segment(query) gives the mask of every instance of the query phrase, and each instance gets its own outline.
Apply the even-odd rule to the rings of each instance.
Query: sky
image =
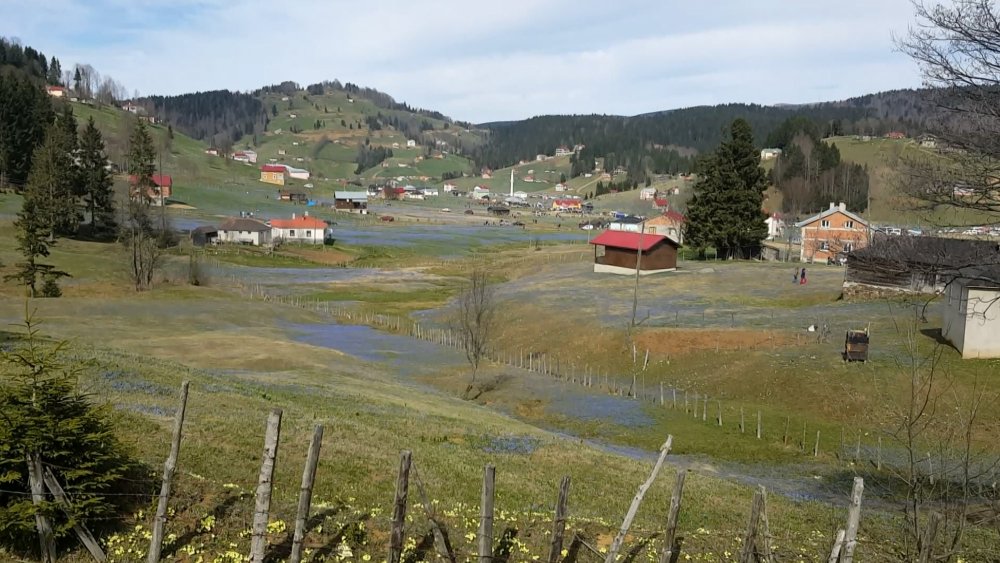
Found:
[[[85,62],[143,96],[223,89],[246,91],[290,79],[304,85],[334,79],[379,89],[412,106],[436,110],[456,119],[480,123],[558,113],[638,114],[675,108],[733,102],[772,104],[837,100],[879,91],[920,86],[919,69],[894,47],[893,37],[905,34],[914,17],[910,0],[684,0],[355,0],[0,0],[0,35],[15,38],[61,60],[63,67]]]

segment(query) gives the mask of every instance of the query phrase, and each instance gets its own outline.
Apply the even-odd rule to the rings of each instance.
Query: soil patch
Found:
[[[640,349],[649,349],[650,353],[675,357],[706,351],[740,351],[792,346],[796,344],[795,334],[776,330],[716,329],[684,329],[663,328],[644,330],[637,338]]]
[[[353,260],[354,256],[342,251],[325,249],[321,250],[298,248],[293,249],[285,248],[281,252],[291,255],[296,256],[315,263],[327,265],[339,265]]]

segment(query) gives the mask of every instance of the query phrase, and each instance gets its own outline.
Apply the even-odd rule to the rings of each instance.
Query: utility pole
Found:
[[[640,231],[638,239],[637,248],[636,266],[635,283],[633,301],[631,325],[633,328],[636,324],[635,320],[637,311],[638,295],[642,250],[642,244],[645,227],[645,219],[640,224]]]

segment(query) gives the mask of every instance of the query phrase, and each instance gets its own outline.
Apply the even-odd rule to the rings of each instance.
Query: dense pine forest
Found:
[[[152,115],[164,120],[178,130],[194,138],[222,147],[227,147],[245,135],[254,135],[263,132],[266,128],[268,121],[267,113],[261,100],[254,95],[226,90],[218,90],[171,96],[151,96],[138,101]]]

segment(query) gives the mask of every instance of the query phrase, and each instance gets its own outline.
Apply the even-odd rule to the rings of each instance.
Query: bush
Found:
[[[46,276],[41,291],[41,296],[49,298],[57,298],[62,295],[61,290],[58,284],[56,276]]]

